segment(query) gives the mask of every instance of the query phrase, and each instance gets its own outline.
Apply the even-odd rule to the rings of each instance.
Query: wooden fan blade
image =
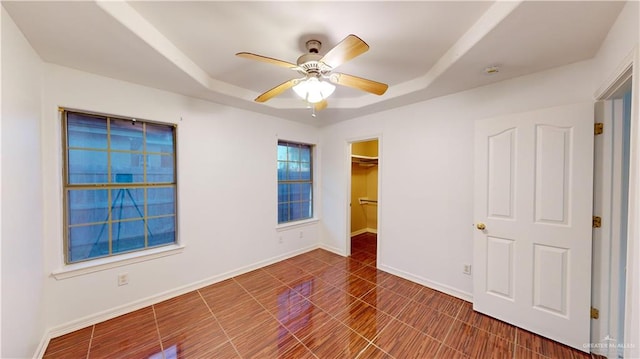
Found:
[[[335,47],[328,51],[320,61],[334,69],[344,63],[369,50],[369,46],[365,42],[355,35],[349,35],[339,43]]]
[[[332,73],[330,77],[329,76],[329,81],[336,84],[354,88],[378,95],[384,94],[388,88],[388,85],[386,84],[362,78],[351,75],[340,73]]]
[[[325,109],[328,105],[328,104],[327,100],[322,100],[322,101],[315,103],[314,106],[315,110],[318,111]]]
[[[265,102],[270,99],[281,94],[281,93],[294,86],[299,80],[297,79],[292,79],[281,84],[269,90],[258,96],[255,100],[257,102]]]
[[[298,67],[296,64],[268,57],[251,53],[245,52],[240,52],[235,55],[247,59],[255,60],[272,64],[292,69],[297,69]]]

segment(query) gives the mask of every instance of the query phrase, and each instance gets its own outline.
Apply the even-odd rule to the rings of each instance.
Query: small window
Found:
[[[278,178],[278,223],[283,223],[312,218],[313,214],[313,187],[312,164],[312,147],[311,145],[279,141],[278,146],[277,166],[278,170],[277,174]]]
[[[176,243],[176,165],[175,126],[64,110],[62,114],[64,139],[64,180],[65,260],[68,264],[162,246]]]

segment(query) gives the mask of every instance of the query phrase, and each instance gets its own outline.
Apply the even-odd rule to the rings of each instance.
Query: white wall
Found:
[[[322,240],[324,246],[344,252],[348,236],[347,207],[348,196],[347,179],[349,169],[347,143],[355,138],[380,136],[379,222],[378,226],[379,248],[378,264],[380,268],[466,299],[471,299],[472,278],[462,273],[463,263],[472,263],[473,208],[473,130],[474,120],[505,114],[591,100],[593,91],[592,62],[587,61],[447,96],[333,125],[322,129],[321,144],[323,150],[322,165],[323,204]]]
[[[126,266],[61,280],[50,277],[46,280],[46,325],[58,331],[65,331],[108,316],[187,290],[316,246],[318,242],[317,222],[289,231],[276,232],[276,159],[278,138],[317,144],[317,129],[297,123],[244,111],[53,65],[46,65],[42,122],[44,157],[43,175],[46,179],[44,188],[45,272],[50,273],[61,268],[63,263],[62,238],[61,168],[62,160],[58,106],[106,113],[177,124],[179,208],[179,238],[186,247],[182,253]],[[129,273],[129,285],[118,287],[116,280],[118,273]],[[283,236],[283,244],[278,243],[278,236]],[[299,237],[299,231],[304,231],[303,238]]]
[[[594,58],[596,65],[594,69],[595,78],[594,85],[594,92],[610,82],[627,56],[632,56],[635,49],[638,45],[640,33],[639,23],[640,11],[639,1],[629,1],[622,10]]]
[[[4,9],[0,6],[1,18],[2,68],[2,143],[1,147],[2,159],[1,199],[2,213],[1,291],[2,295],[1,319],[2,333],[0,358],[30,357],[44,333],[45,325],[42,319],[42,305],[44,281],[43,260],[43,230],[42,191],[40,101],[42,74],[42,63]]]

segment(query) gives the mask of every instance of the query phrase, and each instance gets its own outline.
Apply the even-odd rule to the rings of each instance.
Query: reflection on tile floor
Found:
[[[376,269],[376,234],[363,234],[352,238],[352,256],[347,258],[322,250],[315,250],[95,325],[51,340],[44,358],[280,358],[521,358],[590,358],[586,354],[473,311],[470,303]]]

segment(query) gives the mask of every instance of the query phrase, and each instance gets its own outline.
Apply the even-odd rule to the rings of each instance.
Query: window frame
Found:
[[[315,145],[310,143],[301,142],[282,139],[278,139],[276,149],[276,178],[277,182],[276,187],[276,224],[278,228],[281,228],[304,223],[315,220],[315,206],[316,188],[314,176],[314,169]],[[278,177],[278,162],[282,162],[278,158],[278,149],[281,144],[304,146],[309,148],[309,161],[310,175],[309,180],[281,180]],[[279,189],[280,184],[295,184],[298,183],[308,183],[311,189],[310,208],[310,216],[302,218],[292,219],[280,222],[280,212],[279,208],[281,203],[290,203],[293,201],[280,202]],[[288,160],[285,162],[293,162]],[[301,160],[296,162],[301,163]]]
[[[177,124],[149,120],[82,110],[60,107],[62,160],[62,203],[63,257],[65,266],[82,266],[95,264],[103,267],[106,263],[122,259],[129,261],[132,257],[147,256],[162,256],[160,253],[177,248],[181,248],[178,227],[178,167]],[[109,254],[72,261],[70,253],[70,232],[71,220],[69,198],[70,190],[89,190],[103,189],[108,191],[107,211],[109,212],[108,219],[97,223],[104,222],[104,226],[111,226],[117,222],[123,223],[128,221],[113,220],[112,215],[113,202],[111,192],[115,190],[128,189],[144,189],[143,203],[137,204],[145,209],[140,219],[144,224],[145,241],[143,247],[114,253],[112,249],[113,239],[108,234]],[[146,142],[146,125],[164,126],[172,128],[172,138],[173,150],[172,154],[173,178],[172,182],[146,182],[146,171],[147,155],[159,155],[164,152],[147,152],[145,147],[140,154],[143,158],[143,182],[110,182],[112,177],[111,160],[111,153],[132,153],[125,150],[112,149],[110,143],[112,134],[110,124],[112,120],[129,121],[134,125],[141,124],[144,129],[144,136]],[[68,123],[68,116],[71,113],[87,117],[94,117],[107,123],[106,135],[107,139],[107,146],[104,150],[107,154],[107,183],[88,183],[74,184],[70,183],[69,164],[69,153],[73,146],[69,146]],[[172,215],[149,216],[147,209],[148,203],[147,190],[153,188],[173,188],[174,196],[173,200],[174,210]],[[149,246],[148,233],[148,219],[174,217],[174,237],[172,242]],[[113,230],[109,229],[109,234]]]

